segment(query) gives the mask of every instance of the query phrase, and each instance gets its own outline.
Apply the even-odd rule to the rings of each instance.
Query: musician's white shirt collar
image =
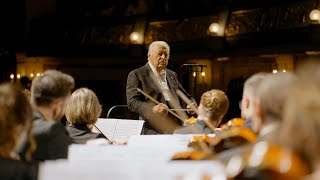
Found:
[[[150,62],[149,60],[148,63],[153,73],[154,73],[158,80],[161,87],[164,91],[162,91],[165,99],[166,101],[170,101],[170,97],[168,93],[169,88],[168,85],[166,77],[166,71],[164,68],[159,74],[156,69]]]
[[[152,71],[157,77],[160,76],[164,76],[166,79],[166,72],[164,68],[160,73],[161,74],[158,73],[156,69],[150,62],[149,60],[148,63]]]

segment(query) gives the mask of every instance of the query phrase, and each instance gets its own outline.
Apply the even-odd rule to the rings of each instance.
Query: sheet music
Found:
[[[113,138],[114,140],[127,141],[130,136],[136,135],[140,135],[141,133],[144,122],[145,121],[137,120],[119,120],[115,129],[115,132]]]
[[[102,118],[98,118],[97,122],[94,124],[111,140],[113,140],[114,133],[118,120],[119,119],[110,119]],[[91,132],[100,133],[97,129],[93,128]]]
[[[135,135],[139,135],[141,134],[144,121],[140,120],[119,119],[100,118],[99,118],[95,125],[112,141],[127,141],[129,137]],[[94,128],[93,128],[93,132],[100,133]]]

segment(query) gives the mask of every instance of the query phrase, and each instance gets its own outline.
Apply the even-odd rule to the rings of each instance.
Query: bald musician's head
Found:
[[[212,124],[216,127],[221,123],[223,117],[226,113],[227,111],[229,106],[229,102],[228,98],[224,92],[220,90],[216,89],[212,89],[212,90],[206,92],[202,94],[200,104],[198,109],[199,113],[198,118],[201,119],[210,120]]]

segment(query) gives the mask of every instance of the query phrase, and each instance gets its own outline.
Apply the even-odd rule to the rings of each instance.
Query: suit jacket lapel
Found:
[[[148,63],[145,65],[145,68],[143,74],[144,76],[149,77],[149,73],[153,72],[152,71]]]
[[[171,72],[166,69],[166,71],[167,77],[166,77],[169,87],[170,91],[174,97],[175,98],[178,100],[179,99],[175,91],[176,91],[177,86],[176,81],[177,81],[174,75],[175,74],[169,73]]]
[[[151,76],[153,72],[151,68],[148,63],[145,66],[145,72],[144,70],[143,75],[149,80],[147,80],[150,88],[149,91],[150,92],[155,92],[155,94],[151,93],[154,95],[148,94],[150,95],[157,100],[165,104],[166,102],[163,96],[161,91],[155,83],[159,83],[158,82],[154,82],[154,80],[149,76]]]
[[[174,75],[170,73],[171,72],[166,69],[166,78],[170,89],[174,88],[175,84],[174,83],[174,79],[175,79]]]

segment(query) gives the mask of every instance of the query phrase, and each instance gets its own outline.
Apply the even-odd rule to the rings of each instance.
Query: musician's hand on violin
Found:
[[[187,105],[186,110],[187,108],[187,113],[192,114],[193,115],[197,113],[194,111],[192,107],[198,108],[197,107],[197,106],[196,102],[192,102],[192,103]]]
[[[165,116],[166,114],[167,116],[168,110],[168,106],[162,103],[159,104],[153,107],[152,111],[153,113],[157,113]]]

